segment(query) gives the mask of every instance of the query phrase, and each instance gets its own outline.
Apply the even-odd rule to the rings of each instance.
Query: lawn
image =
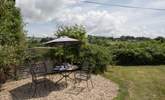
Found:
[[[110,79],[119,85],[119,91],[118,96],[114,99],[117,100],[165,100],[165,65],[163,66],[135,66],[123,67],[121,66],[109,67],[107,72],[105,72],[104,76]]]

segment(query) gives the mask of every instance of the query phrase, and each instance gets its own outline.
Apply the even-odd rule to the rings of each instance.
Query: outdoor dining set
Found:
[[[87,62],[85,62],[85,61],[80,64],[75,65],[71,64],[69,64],[64,58],[64,62],[59,65],[57,65],[49,66],[45,61],[35,62],[33,61],[29,64],[30,68],[30,73],[32,77],[32,83],[31,88],[33,91],[33,97],[36,94],[38,86],[37,88],[38,83],[39,84],[44,84],[45,88],[47,85],[45,80],[51,75],[54,75],[53,77],[57,77],[55,75],[62,76],[57,80],[54,82],[57,84],[63,80],[64,81],[66,85],[65,84],[66,88],[68,86],[68,82],[70,79],[72,83],[73,81],[74,86],[72,87],[76,87],[81,81],[86,81],[87,87],[88,89],[88,84],[90,83],[93,89],[93,83],[91,77],[91,73],[92,71],[90,65],[89,67]],[[75,44],[79,44],[80,42],[78,40],[67,37],[63,37],[44,43],[44,45],[57,45],[62,44],[64,47],[64,56],[65,54],[65,49],[66,45]],[[49,88],[51,88],[50,86]]]
[[[61,77],[57,80],[55,80],[55,84],[57,84],[62,81],[66,82],[65,83],[65,85],[66,89],[68,85],[68,81],[70,81],[74,84],[73,88],[74,88],[80,84],[80,82],[85,81],[87,85],[86,84],[87,89],[89,87],[88,85],[89,83],[92,87],[93,89],[93,83],[91,77],[91,71],[90,67],[85,67],[73,65],[71,65],[67,63],[65,63],[60,66],[58,66],[52,67],[52,70],[50,71],[48,71],[48,68],[46,63],[44,62],[37,62],[39,63],[31,64],[30,71],[30,73],[32,78],[32,82],[31,89],[33,92],[33,96],[35,96],[37,92],[37,88],[40,88],[36,85],[43,84],[45,89],[51,89],[49,88],[52,88],[48,86],[48,88],[47,87],[47,79],[51,80],[52,79],[48,77],[52,75],[54,76],[52,77],[56,77],[56,75],[60,76]]]

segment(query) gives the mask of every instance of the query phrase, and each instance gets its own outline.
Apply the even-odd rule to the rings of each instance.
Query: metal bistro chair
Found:
[[[88,66],[90,65],[86,62],[85,61],[82,65],[81,67],[80,65],[80,70],[76,72],[74,76],[75,78],[75,85],[78,81],[80,85],[81,80],[82,81],[86,81],[87,87],[89,90],[89,85],[88,87],[89,82],[89,80],[92,86],[92,89],[94,87],[91,76],[92,72],[92,68]]]
[[[34,91],[32,96],[35,96],[37,92],[37,88],[38,90],[37,86],[40,84],[43,84],[45,89],[46,89],[46,81],[47,77],[46,79],[47,75],[47,68],[45,63],[34,63],[36,64],[31,64],[30,72],[32,77],[32,83],[31,88],[32,90],[34,86]]]
[[[29,68],[28,68],[25,66],[20,66],[18,70],[19,77],[20,75],[22,80],[23,79],[30,77],[29,76]]]

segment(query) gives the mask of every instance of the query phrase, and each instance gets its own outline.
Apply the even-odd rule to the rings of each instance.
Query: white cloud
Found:
[[[59,22],[57,23],[61,23],[67,25],[80,24],[85,26],[90,34],[96,34],[105,35],[110,32],[113,31],[117,31],[120,26],[125,23],[127,19],[126,18],[126,17],[118,15],[117,13],[110,13],[106,11],[102,11],[96,10],[97,11],[91,10],[88,11],[88,12],[81,10],[83,9],[77,8],[80,10],[74,10],[74,12],[70,10],[66,10],[65,12],[61,12],[61,14],[59,14],[59,16],[55,19]],[[79,13],[80,12],[82,13]]]
[[[23,16],[24,16],[24,20],[29,23],[46,23],[50,22],[58,25],[60,24],[71,25],[76,24],[80,24],[84,25],[87,29],[89,34],[99,35],[106,36],[113,36],[117,37],[123,35],[139,36],[154,37],[161,35],[161,36],[165,36],[165,29],[164,31],[165,23],[165,11],[156,11],[148,10],[136,9],[120,8],[114,7],[100,6],[92,4],[84,4],[78,0],[17,0],[17,6],[21,8]],[[120,4],[136,6],[156,8],[163,8],[165,5],[165,0],[126,0],[125,2],[122,0],[118,0],[114,2],[113,0],[95,0],[95,1],[107,3],[120,3]],[[49,27],[47,26],[45,25],[45,27]],[[37,29],[40,30],[41,32],[41,29]],[[29,29],[32,30],[34,29]]]
[[[16,6],[21,8],[21,11],[25,21],[28,22],[43,22],[50,21],[55,18],[57,12],[58,12],[64,9],[69,5],[75,4],[78,1],[74,0],[16,0]]]

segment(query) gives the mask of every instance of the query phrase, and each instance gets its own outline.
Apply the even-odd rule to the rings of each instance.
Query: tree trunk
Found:
[[[14,69],[14,79],[17,80],[18,78],[17,70],[17,66],[15,65],[13,65]]]
[[[0,84],[3,83],[5,83],[7,79],[6,74],[5,76],[4,72],[0,72]]]

